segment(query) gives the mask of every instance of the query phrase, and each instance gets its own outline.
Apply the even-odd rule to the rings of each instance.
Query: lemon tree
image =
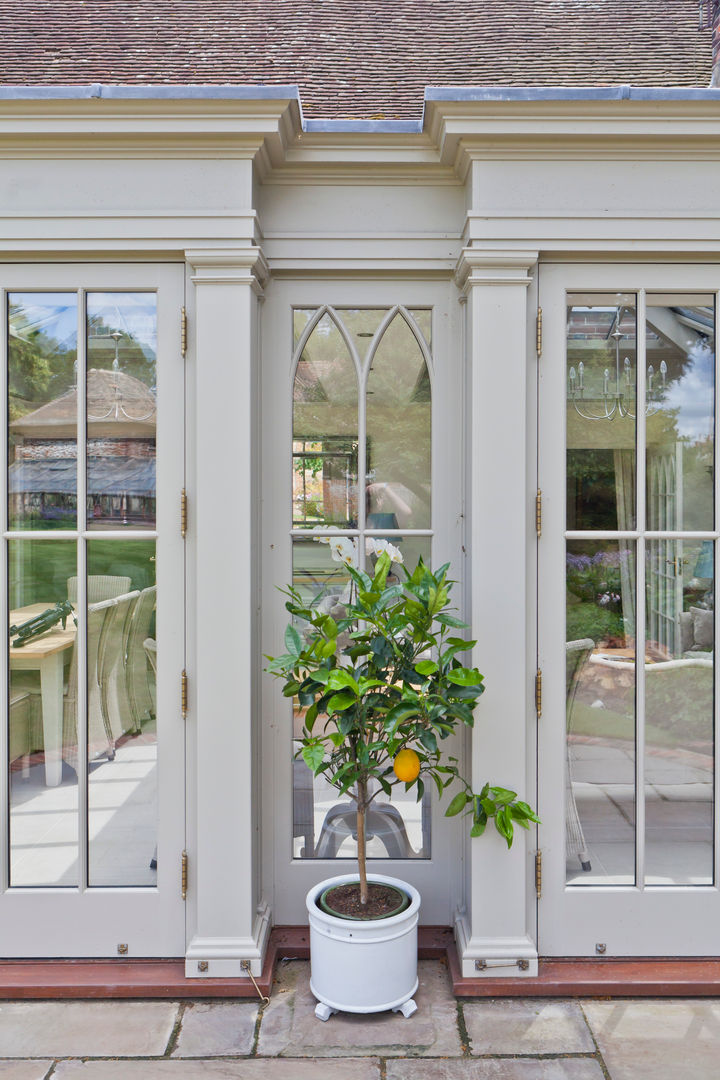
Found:
[[[472,836],[481,836],[491,818],[510,848],[516,823],[526,829],[539,818],[514,791],[487,783],[477,794],[459,772],[457,758],[444,752],[444,742],[459,727],[473,727],[475,708],[484,690],[482,674],[462,661],[476,643],[460,635],[468,626],[451,613],[449,563],[434,572],[420,560],[412,573],[399,563],[390,582],[391,557],[400,553],[383,550],[377,557],[372,576],[352,565],[352,556],[343,550],[339,556],[347,565],[352,584],[349,599],[332,615],[308,604],[294,587],[286,590],[286,608],[293,618],[285,633],[285,654],[269,659],[268,670],[282,680],[284,696],[297,699],[305,714],[299,753],[314,775],[324,775],[340,794],[349,794],[357,804],[357,838],[361,902],[367,903],[365,816],[380,791],[388,795],[399,783],[422,799],[427,781],[434,784],[441,798],[452,784],[459,788],[446,809],[446,815],[467,814]]]

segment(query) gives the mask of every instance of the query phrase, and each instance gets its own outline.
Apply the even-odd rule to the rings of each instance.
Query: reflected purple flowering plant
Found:
[[[566,557],[567,589],[582,601],[594,603],[609,610],[619,611],[621,607],[621,572],[628,559],[628,551],[600,551],[592,555],[568,553]]]

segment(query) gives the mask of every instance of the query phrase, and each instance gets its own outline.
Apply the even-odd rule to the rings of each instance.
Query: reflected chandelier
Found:
[[[584,380],[585,368],[582,360],[576,369],[570,366],[569,375],[569,399],[578,415],[587,420],[611,420],[615,417],[636,419],[636,413],[631,412],[625,403],[625,396],[633,386],[632,367],[629,357],[624,358],[621,371],[620,352],[620,341],[625,336],[620,329],[621,309],[618,308],[614,322],[615,329],[609,336],[615,340],[615,363],[614,386],[610,386],[610,368],[605,368],[603,374],[602,401],[601,407],[604,411],[593,413],[588,411],[584,396],[585,390]],[[645,411],[646,415],[651,415],[659,411],[666,386],[667,365],[664,359],[660,365],[660,386],[654,387],[655,373],[653,365],[648,365],[647,372],[646,396],[647,402]]]

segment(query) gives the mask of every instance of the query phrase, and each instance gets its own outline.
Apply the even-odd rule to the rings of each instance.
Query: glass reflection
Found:
[[[651,884],[711,884],[713,880],[713,815],[714,725],[713,712],[714,602],[713,545],[711,541],[649,540],[646,577],[647,641],[645,675],[646,722],[645,727],[646,883]]]
[[[429,374],[422,350],[415,335],[402,315],[398,313],[384,333],[373,359],[367,382],[367,525],[369,529],[429,528],[431,521],[431,388]]]
[[[713,296],[678,296],[649,295],[646,322],[646,343],[648,370],[647,467],[648,528],[652,530],[712,530],[714,518],[714,375],[715,359],[714,338],[715,312]]]
[[[634,294],[569,294],[568,298],[567,329],[567,529],[628,530],[635,528],[636,392],[636,303]]]
[[[68,602],[68,582],[76,572],[76,542],[56,540],[11,540],[8,544],[8,593],[10,613],[9,662],[9,700],[10,886],[78,886],[78,787],[77,776],[78,700],[77,695],[78,643],[72,602]]]
[[[292,761],[293,777],[293,858],[352,858],[356,856],[357,844],[353,836],[355,805],[349,795],[339,800],[337,791],[322,777],[314,777],[302,759],[294,759],[305,711],[296,700],[293,708]],[[395,788],[391,800],[382,794],[377,797],[368,820],[368,856],[372,858],[430,858],[431,821],[431,804],[429,790],[418,805],[414,795]],[[308,603],[341,619],[350,596],[351,580],[343,563],[334,561],[328,544],[296,537],[293,544],[293,583]],[[414,567],[419,557],[430,560],[430,537],[415,537],[407,540],[395,538],[390,541],[402,551],[404,562],[410,568]],[[375,559],[372,542],[369,538],[365,545],[368,572]],[[357,555],[358,539],[348,538],[348,553]],[[391,571],[400,581],[404,575],[396,564]],[[302,634],[302,623],[297,628]]]
[[[87,457],[87,528],[108,529],[126,526],[145,528],[155,528],[156,482],[155,467],[157,411],[156,359],[157,345],[156,296],[152,293],[89,293],[87,297],[87,375],[86,398],[88,436]]]
[[[74,529],[77,525],[77,375],[77,300],[75,294],[51,293],[11,293],[8,297],[8,387],[9,434],[8,517],[10,529]]]
[[[139,886],[156,884],[157,846],[157,744],[155,671],[157,662],[156,623],[155,546],[153,541],[92,540],[88,544],[88,604],[87,615],[88,675],[88,881],[90,886]]]
[[[350,528],[357,526],[358,381],[355,366],[342,335],[329,315],[324,315],[312,332],[297,365],[293,391],[293,527],[311,528],[322,525]]]
[[[566,865],[566,881],[570,885],[633,884],[635,877],[635,544],[607,540],[568,542],[566,558]]]

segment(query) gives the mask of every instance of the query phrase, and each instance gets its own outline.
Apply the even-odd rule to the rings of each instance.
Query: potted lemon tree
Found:
[[[481,836],[490,820],[511,847],[515,823],[525,828],[538,820],[532,809],[511,790],[488,783],[476,793],[461,775],[456,757],[444,752],[444,742],[459,727],[472,727],[475,707],[484,689],[481,672],[463,663],[463,657],[476,643],[459,635],[467,626],[452,614],[448,563],[434,572],[420,560],[412,573],[403,566],[401,553],[385,540],[368,541],[375,562],[371,575],[356,566],[355,542],[341,537],[321,537],[333,547],[333,557],[347,563],[350,584],[343,597],[331,606],[308,602],[292,587],[286,590],[286,607],[293,619],[285,631],[285,654],[269,660],[268,670],[283,681],[283,694],[298,701],[304,717],[298,753],[315,776],[323,776],[355,805],[358,872],[321,882],[308,893],[307,902],[311,933],[311,987],[319,1002],[316,1014],[326,1020],[333,1011],[372,1012],[392,1008],[409,1015],[416,1009],[412,997],[417,986],[417,927],[420,897],[410,883],[367,872],[366,823],[376,800],[400,786],[422,800],[429,782],[442,798],[454,787],[445,815],[467,814],[471,837]]]

